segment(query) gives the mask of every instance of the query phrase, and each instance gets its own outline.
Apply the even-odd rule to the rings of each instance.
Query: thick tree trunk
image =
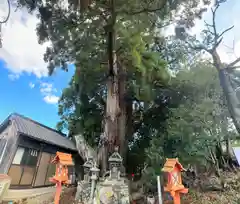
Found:
[[[127,159],[128,145],[129,142],[132,138],[134,133],[134,129],[133,114],[133,104],[131,95],[129,94],[126,98],[125,96],[126,113],[126,128],[125,139],[124,146],[125,148],[121,151],[123,151],[122,156],[124,159],[124,165],[126,166]]]
[[[95,158],[97,155],[96,151],[90,146],[88,144],[84,138],[81,134],[77,134],[79,135],[75,135],[74,138],[73,138],[77,148],[80,156],[81,156],[84,161],[87,161],[88,158],[91,157]]]
[[[126,105],[126,71],[124,67],[122,65],[118,64],[119,74],[119,104],[120,112],[118,120],[119,120],[118,128],[119,140],[119,150],[122,157],[125,158],[128,145],[126,138],[127,124]]]
[[[221,69],[220,71],[219,69],[219,76],[221,85],[223,89],[224,94],[227,100],[228,109],[234,124],[238,132],[240,133],[240,116],[239,103],[239,99],[236,94],[237,87],[233,86],[233,84],[231,81],[230,75],[229,74],[225,69]]]
[[[107,159],[110,154],[114,151],[115,146],[118,146],[120,150],[120,154],[124,157],[125,141],[125,136],[126,116],[125,93],[126,80],[125,77],[125,71],[122,66],[119,65],[116,53],[115,41],[116,39],[116,33],[114,27],[116,23],[116,19],[117,13],[115,9],[115,0],[110,0],[109,3],[110,18],[105,28],[107,35],[107,41],[108,45],[107,49],[108,53],[108,67],[109,73],[107,85],[107,97],[105,117],[104,124],[103,144],[101,144],[101,168],[104,173],[107,169]]]
[[[113,61],[114,66],[112,75],[109,78],[107,84],[107,97],[105,117],[104,126],[104,133],[103,138],[104,142],[100,149],[101,159],[101,166],[102,172],[106,172],[107,168],[107,160],[109,155],[114,151],[114,147],[117,146],[119,147],[120,153],[124,158],[126,150],[125,152],[126,147],[125,140],[126,128],[125,130],[126,124],[126,112],[125,97],[124,99],[125,93],[125,82],[126,82],[124,73],[125,73],[121,66],[117,63],[117,59],[114,53],[114,63]]]
[[[119,68],[117,64],[117,61],[115,53],[114,55],[114,60],[113,65],[114,63],[113,71],[113,75],[109,77],[109,79],[107,85],[107,97],[106,110],[105,125],[104,134],[105,134],[108,141],[108,149],[109,153],[113,152],[115,145],[119,146],[120,144],[119,131],[119,119],[121,115],[120,100],[121,99],[120,92],[120,81]]]
[[[231,158],[231,150],[230,149],[231,145],[229,137],[226,139],[226,149],[227,157],[230,158]]]

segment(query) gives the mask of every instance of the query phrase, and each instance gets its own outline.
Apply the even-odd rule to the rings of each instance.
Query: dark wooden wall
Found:
[[[77,151],[75,151],[67,149],[54,145],[45,143],[46,142],[38,141],[26,135],[20,134],[19,134],[15,126],[14,121],[11,123],[5,124],[5,126],[0,128],[0,150],[4,147],[5,143],[7,144],[0,164],[0,174],[8,174],[18,147],[22,147],[31,148],[39,151],[39,156],[41,156],[42,152],[50,153],[54,156],[57,151],[68,153],[72,154],[75,165],[75,172],[80,180],[83,176],[83,170],[82,166],[83,164],[83,160],[80,156]],[[1,158],[1,153],[3,152],[0,152],[0,160]],[[36,172],[38,169],[37,168],[36,166]],[[34,184],[34,179],[33,182]]]
[[[13,180],[11,188],[24,188],[39,187],[43,186],[52,185],[52,183],[48,182],[49,178],[55,173],[55,165],[50,163],[54,157],[57,151],[72,154],[75,165],[74,167],[69,167],[69,172],[73,173],[77,171],[78,176],[82,177],[82,167],[83,161],[79,155],[77,151],[74,151],[60,147],[55,145],[49,144],[43,142],[37,141],[32,138],[20,133],[18,141],[18,147],[21,147],[34,150],[37,150],[38,154],[36,166],[28,166],[21,164],[12,164],[8,174],[12,176]],[[25,171],[27,171],[27,175],[32,177],[27,178],[29,183],[23,187],[23,183],[25,183],[26,176],[24,180],[22,175],[25,175]],[[75,171],[75,167],[77,167]]]

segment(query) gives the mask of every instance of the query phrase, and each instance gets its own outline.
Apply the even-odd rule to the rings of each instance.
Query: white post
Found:
[[[95,191],[96,183],[98,176],[98,174],[100,170],[96,167],[96,163],[94,163],[92,168],[90,170],[92,174],[91,179],[92,183],[91,181],[91,190],[90,199],[90,203],[93,204],[94,202],[94,195]]]
[[[157,176],[157,180],[158,192],[158,196],[159,204],[162,204],[162,196],[161,189],[160,176]]]
[[[96,183],[96,179],[94,178],[92,178],[91,188],[90,199],[90,203],[92,204],[94,201],[94,195]]]

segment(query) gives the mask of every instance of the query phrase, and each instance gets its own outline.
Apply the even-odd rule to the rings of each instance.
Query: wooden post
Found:
[[[59,204],[61,193],[62,189],[62,185],[61,182],[57,182],[56,185],[56,192],[55,197],[54,204]]]
[[[180,193],[179,192],[175,192],[175,195],[173,197],[174,204],[180,204],[181,202],[180,197]]]

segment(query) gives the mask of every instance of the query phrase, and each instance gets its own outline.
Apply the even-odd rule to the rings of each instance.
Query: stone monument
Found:
[[[91,203],[92,203],[94,199],[94,195],[96,186],[96,184],[98,177],[100,169],[97,168],[96,161],[91,169],[90,168],[91,174],[91,190],[90,199]]]
[[[97,167],[96,162],[93,162],[93,159],[91,158],[88,159],[83,166],[84,168],[84,180],[78,183],[78,188],[76,196],[76,200],[80,201],[84,203],[105,204],[130,204],[129,197],[128,180],[121,176],[122,163],[123,159],[118,152],[118,148],[115,148],[114,153],[110,156],[108,161],[109,163],[109,176],[99,179],[98,175],[100,170]]]
[[[78,182],[77,190],[75,198],[75,200],[86,203],[90,200],[91,188],[91,171],[90,171],[93,166],[93,158],[91,157],[90,156],[84,164],[83,163],[84,174],[84,178],[83,180]]]
[[[83,166],[84,170],[84,182],[88,183],[90,182],[91,172],[90,170],[93,166],[93,158],[91,157],[90,156],[86,162],[85,162]]]
[[[115,148],[115,149],[114,153],[110,156],[108,161],[109,163],[109,177],[105,178],[102,182],[97,185],[96,192],[96,199],[94,200],[99,200],[103,204],[129,204],[129,197],[128,180],[125,178],[121,177],[122,162],[123,160],[119,153],[118,152],[118,148]]]

